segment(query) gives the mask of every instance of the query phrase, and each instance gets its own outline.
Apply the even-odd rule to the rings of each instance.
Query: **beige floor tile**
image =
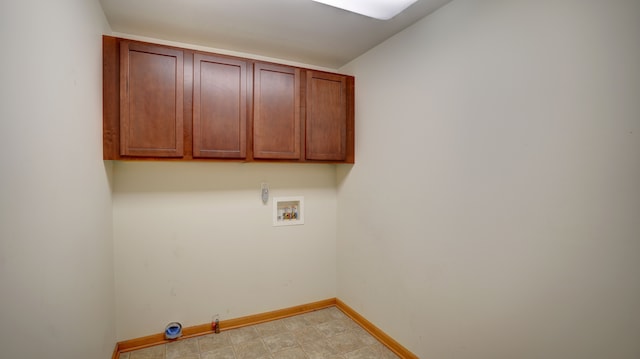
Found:
[[[360,327],[358,327],[351,330],[351,332],[365,345],[373,345],[377,343],[379,343],[373,336],[363,329]]]
[[[322,323],[315,325],[315,328],[322,334],[326,337],[330,337],[347,332],[351,328],[348,324],[346,319],[333,319],[332,320]]]
[[[379,350],[371,346],[366,346],[368,347],[363,347],[354,351],[343,354],[346,359],[379,359],[381,358]]]
[[[211,334],[198,337],[198,345],[200,353],[211,351],[232,345],[230,340],[228,332],[223,332],[216,334]]]
[[[287,318],[282,320],[286,328],[290,331],[296,331],[304,328],[310,325],[311,324],[307,321],[306,321],[304,317],[297,315],[299,316],[295,316]]]
[[[154,346],[130,352],[129,359],[165,359],[165,345],[157,345],[159,346]]]
[[[324,340],[325,338],[314,326],[309,326],[302,329],[293,332],[299,342],[303,343],[306,342],[311,342]]]
[[[198,359],[199,351],[197,338],[191,338],[189,339],[181,340],[173,342],[166,344],[166,359]]]
[[[213,334],[182,340],[121,354],[119,359],[400,359],[393,352],[383,345],[337,308],[331,307],[287,318],[236,329],[228,330],[218,334]]]
[[[286,332],[275,335],[261,338],[264,343],[270,351],[272,353],[280,351],[285,349],[289,349],[299,347],[299,345],[294,334],[290,332]]]
[[[313,325],[314,325],[326,322],[332,319],[329,313],[325,310],[320,310],[311,312],[303,314],[302,313],[302,317],[309,323]]]
[[[339,309],[335,307],[331,307],[326,309],[325,310],[329,316],[330,316],[334,319],[351,319],[346,315]]]
[[[236,359],[235,353],[232,347],[231,346],[227,346],[227,347],[218,348],[211,351],[203,352],[200,355],[200,359]]]
[[[273,358],[276,359],[309,359],[309,358],[301,348],[294,348],[290,349],[287,349],[273,354]]]
[[[249,327],[245,327],[232,330],[227,332],[229,336],[231,343],[235,346],[245,342],[253,340],[259,338],[259,335],[255,327],[251,326]]]
[[[338,354],[336,350],[325,340],[316,340],[302,343],[302,348],[307,355],[311,359],[323,359]]]
[[[262,337],[270,336],[282,333],[289,331],[282,320],[273,321],[255,325],[255,327],[258,332],[258,334]]]
[[[236,354],[237,359],[263,359],[272,358],[270,352],[266,348],[263,343],[259,338],[254,340],[246,341],[234,347]]]
[[[335,348],[337,352],[341,354],[351,352],[355,350],[359,349],[365,346],[352,332],[346,332],[348,333],[339,334],[335,336],[331,337],[327,339],[330,345]]]
[[[362,327],[354,321],[349,318],[348,317],[345,321],[349,327],[349,328],[353,330],[354,329],[362,329]]]

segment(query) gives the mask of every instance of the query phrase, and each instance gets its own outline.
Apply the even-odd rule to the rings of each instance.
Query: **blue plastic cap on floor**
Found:
[[[165,329],[165,338],[168,339],[175,339],[181,336],[182,334],[182,326],[180,323],[176,322],[171,322],[173,323],[169,323]]]

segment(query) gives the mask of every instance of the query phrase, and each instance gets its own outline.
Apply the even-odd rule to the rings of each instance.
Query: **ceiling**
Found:
[[[113,32],[148,37],[270,57],[324,67],[337,69],[452,0],[419,0],[406,10],[390,20],[378,20],[348,12],[309,0],[100,0]]]

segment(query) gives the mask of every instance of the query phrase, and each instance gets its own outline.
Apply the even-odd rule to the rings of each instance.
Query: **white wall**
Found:
[[[421,358],[640,358],[640,90],[640,1],[470,1],[456,0],[341,69],[356,75],[356,166],[338,169],[338,296]]]
[[[108,171],[102,159],[101,131],[102,125],[102,77],[101,34],[109,29],[98,1],[73,0],[55,1],[7,0],[0,2],[0,80],[0,224],[0,356],[8,358],[109,358],[115,345],[115,318],[111,205]]]
[[[143,162],[115,162],[114,167],[114,223],[117,324],[117,339],[124,340],[162,332],[168,322],[178,321],[187,326],[209,323],[213,314],[219,314],[222,320],[284,308],[335,297],[336,277],[336,170],[334,165],[197,162],[190,163]],[[283,196],[304,196],[305,224],[300,226],[272,227],[272,198]],[[270,183],[271,199],[264,206],[260,197],[261,182]]]

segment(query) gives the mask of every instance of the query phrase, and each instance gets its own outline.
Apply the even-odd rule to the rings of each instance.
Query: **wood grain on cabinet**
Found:
[[[184,148],[183,143],[183,90],[184,86],[183,61],[183,51],[124,40],[120,42],[120,155],[125,156],[158,157],[182,157]]]
[[[236,57],[113,37],[104,35],[103,40],[103,159],[108,160],[217,160],[332,163],[354,163],[354,77],[350,76]]]
[[[193,86],[193,158],[236,158],[241,159],[246,157],[247,123],[247,62],[235,59],[194,53]]]
[[[306,102],[305,124],[306,130],[306,159],[313,160],[345,161],[347,157],[348,113],[347,76],[308,70],[306,74],[306,92],[305,96]]]
[[[253,158],[260,159],[280,159],[297,160],[301,158],[300,106],[300,69],[286,66],[282,66],[264,63],[254,63],[253,120]]]

